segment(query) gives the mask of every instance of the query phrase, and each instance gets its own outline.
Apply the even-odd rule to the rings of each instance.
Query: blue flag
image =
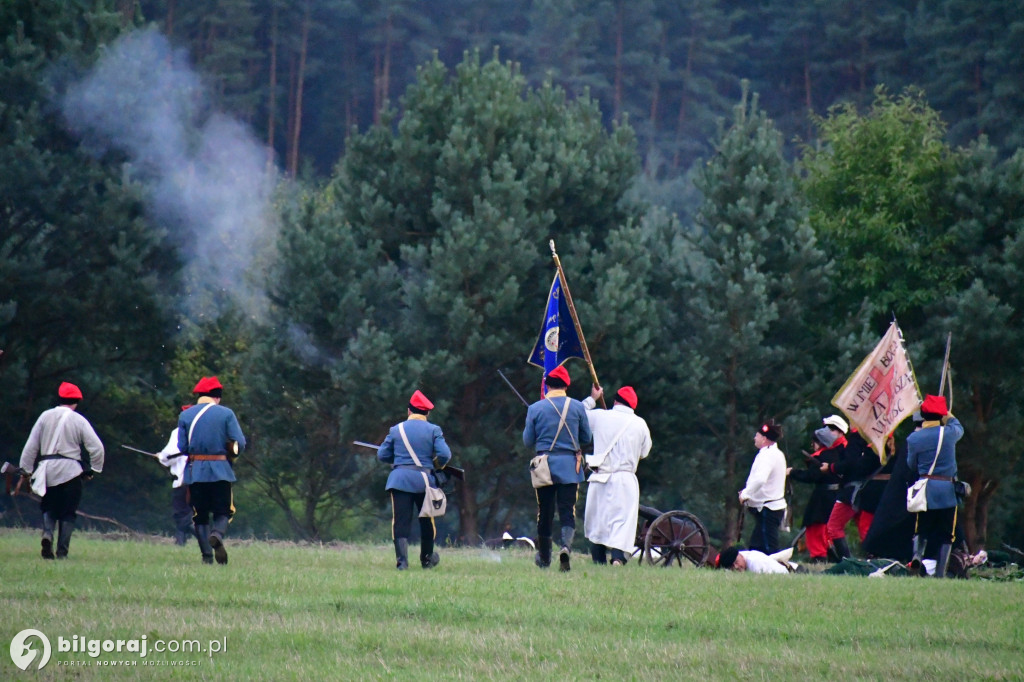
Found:
[[[545,376],[551,371],[573,357],[584,359],[581,342],[578,335],[567,303],[562,295],[560,279],[556,273],[551,287],[547,302],[544,320],[539,337],[527,362],[543,368]]]

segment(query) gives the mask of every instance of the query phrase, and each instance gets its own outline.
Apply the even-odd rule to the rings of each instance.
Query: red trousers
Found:
[[[855,511],[852,506],[841,502],[836,502],[831,513],[827,526],[827,536],[829,540],[845,538],[845,526],[856,517],[858,532],[861,542],[865,538],[870,527],[874,514],[863,511]]]
[[[821,524],[813,524],[806,527],[805,538],[806,545],[811,558],[826,558],[829,541],[828,542],[827,525],[823,523]]]

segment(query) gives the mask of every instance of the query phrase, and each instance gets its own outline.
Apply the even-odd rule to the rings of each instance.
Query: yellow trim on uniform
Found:
[[[392,515],[391,527],[392,531],[392,539],[395,540],[395,507],[394,490],[389,491],[391,497]]]

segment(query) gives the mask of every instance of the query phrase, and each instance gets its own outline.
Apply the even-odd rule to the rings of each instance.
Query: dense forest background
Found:
[[[81,407],[107,445],[108,467],[87,489],[82,509],[146,530],[170,530],[168,476],[155,462],[119,447],[161,448],[198,377],[216,373],[251,442],[239,468],[237,533],[322,540],[389,537],[384,468],[350,441],[381,439],[416,387],[425,391],[469,480],[455,490],[440,532],[454,542],[532,533],[533,501],[521,442],[522,406],[496,374],[501,368],[527,397],[536,395],[540,371],[527,365],[553,272],[547,240],[558,246],[598,373],[606,387],[634,384],[656,445],[639,472],[644,504],[698,513],[719,542],[730,539],[757,421],[774,415],[787,425],[783,448],[795,463],[832,396],[896,316],[903,329],[923,393],[937,390],[946,334],[952,332],[954,410],[968,429],[958,449],[962,476],[975,488],[962,513],[971,545],[1023,544],[1020,433],[1024,416],[1022,294],[1024,182],[1023,2],[741,2],[232,0],[201,2],[113,0],[12,0],[0,6],[0,374],[0,458],[15,462],[37,413],[53,404],[59,381],[74,381],[86,395]],[[9,496],[1,501],[4,523],[35,523],[36,505]],[[582,363],[570,362],[575,395],[584,395],[590,379]]]

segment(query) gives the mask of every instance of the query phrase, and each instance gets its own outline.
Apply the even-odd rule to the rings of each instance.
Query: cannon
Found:
[[[680,510],[662,512],[651,507],[640,505],[639,510],[635,555],[639,554],[641,559],[640,563],[663,567],[692,565],[698,567],[705,565],[710,553],[709,535],[705,526],[694,514]]]

